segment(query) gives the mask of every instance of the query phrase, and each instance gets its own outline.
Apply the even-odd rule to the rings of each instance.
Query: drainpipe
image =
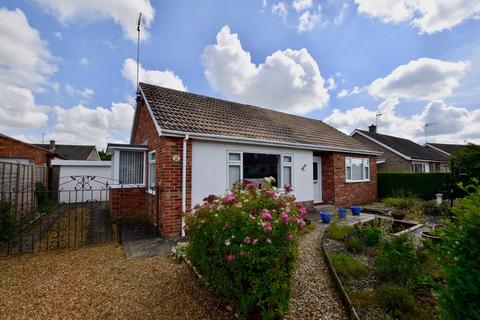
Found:
[[[187,168],[187,141],[189,140],[189,136],[190,135],[186,134],[184,139],[183,140],[183,146],[182,167],[182,217],[181,232],[181,236],[184,237],[185,235],[185,218],[184,214],[186,211],[186,198]]]

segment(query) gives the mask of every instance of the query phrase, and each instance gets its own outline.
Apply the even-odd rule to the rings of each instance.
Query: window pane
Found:
[[[283,169],[283,183],[286,184],[292,184],[292,167],[290,166],[285,166]]]
[[[367,166],[368,167],[364,167],[365,172],[364,176],[366,181],[367,180],[370,178],[369,175],[369,167]]]
[[[283,156],[283,162],[288,163],[292,163],[292,156]]]
[[[280,156],[278,155],[263,154],[251,153],[243,153],[243,178],[250,180],[254,183],[262,183],[265,177],[275,177],[275,182],[273,185],[278,187],[279,180],[280,164]]]
[[[352,167],[351,165],[352,174],[351,172],[352,178],[352,180],[356,181],[359,180],[363,180],[363,166],[360,160],[360,163],[354,163],[357,161],[352,161]]]
[[[240,171],[241,167],[238,165],[229,165],[229,186],[232,187],[234,183],[239,182],[240,180]]]
[[[346,167],[346,176],[347,180],[351,180],[352,179],[351,168],[352,167]]]
[[[143,152],[127,151],[120,151],[119,170],[119,179],[121,183],[126,184],[142,184],[143,180],[144,156]]]
[[[156,159],[156,152],[153,152],[149,153],[149,161],[155,161]]]
[[[316,181],[318,180],[318,162],[313,162],[313,180]]]
[[[149,187],[154,187],[155,185],[156,172],[155,167],[155,162],[149,164]]]
[[[229,161],[240,161],[241,159],[241,154],[239,153],[229,153]]]

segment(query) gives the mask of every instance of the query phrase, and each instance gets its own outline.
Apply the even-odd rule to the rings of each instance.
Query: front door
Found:
[[[321,157],[318,157],[314,156],[313,159],[313,191],[314,203],[318,203],[322,202],[322,180],[321,171],[322,173],[321,166]]]

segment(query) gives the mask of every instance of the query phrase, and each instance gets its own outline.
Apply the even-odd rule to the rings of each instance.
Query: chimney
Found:
[[[372,124],[371,126],[370,124],[369,128],[368,126],[369,132],[374,133],[378,132],[377,131],[377,126]]]
[[[50,151],[54,151],[55,149],[55,140],[50,140],[49,149]]]

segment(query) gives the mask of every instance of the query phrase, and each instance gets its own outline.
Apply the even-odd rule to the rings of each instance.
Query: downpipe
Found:
[[[183,140],[183,146],[182,167],[182,213],[181,232],[181,236],[185,238],[185,223],[186,203],[186,198],[187,168],[187,149],[188,145],[187,143],[189,139],[189,134],[186,134],[184,139]]]

